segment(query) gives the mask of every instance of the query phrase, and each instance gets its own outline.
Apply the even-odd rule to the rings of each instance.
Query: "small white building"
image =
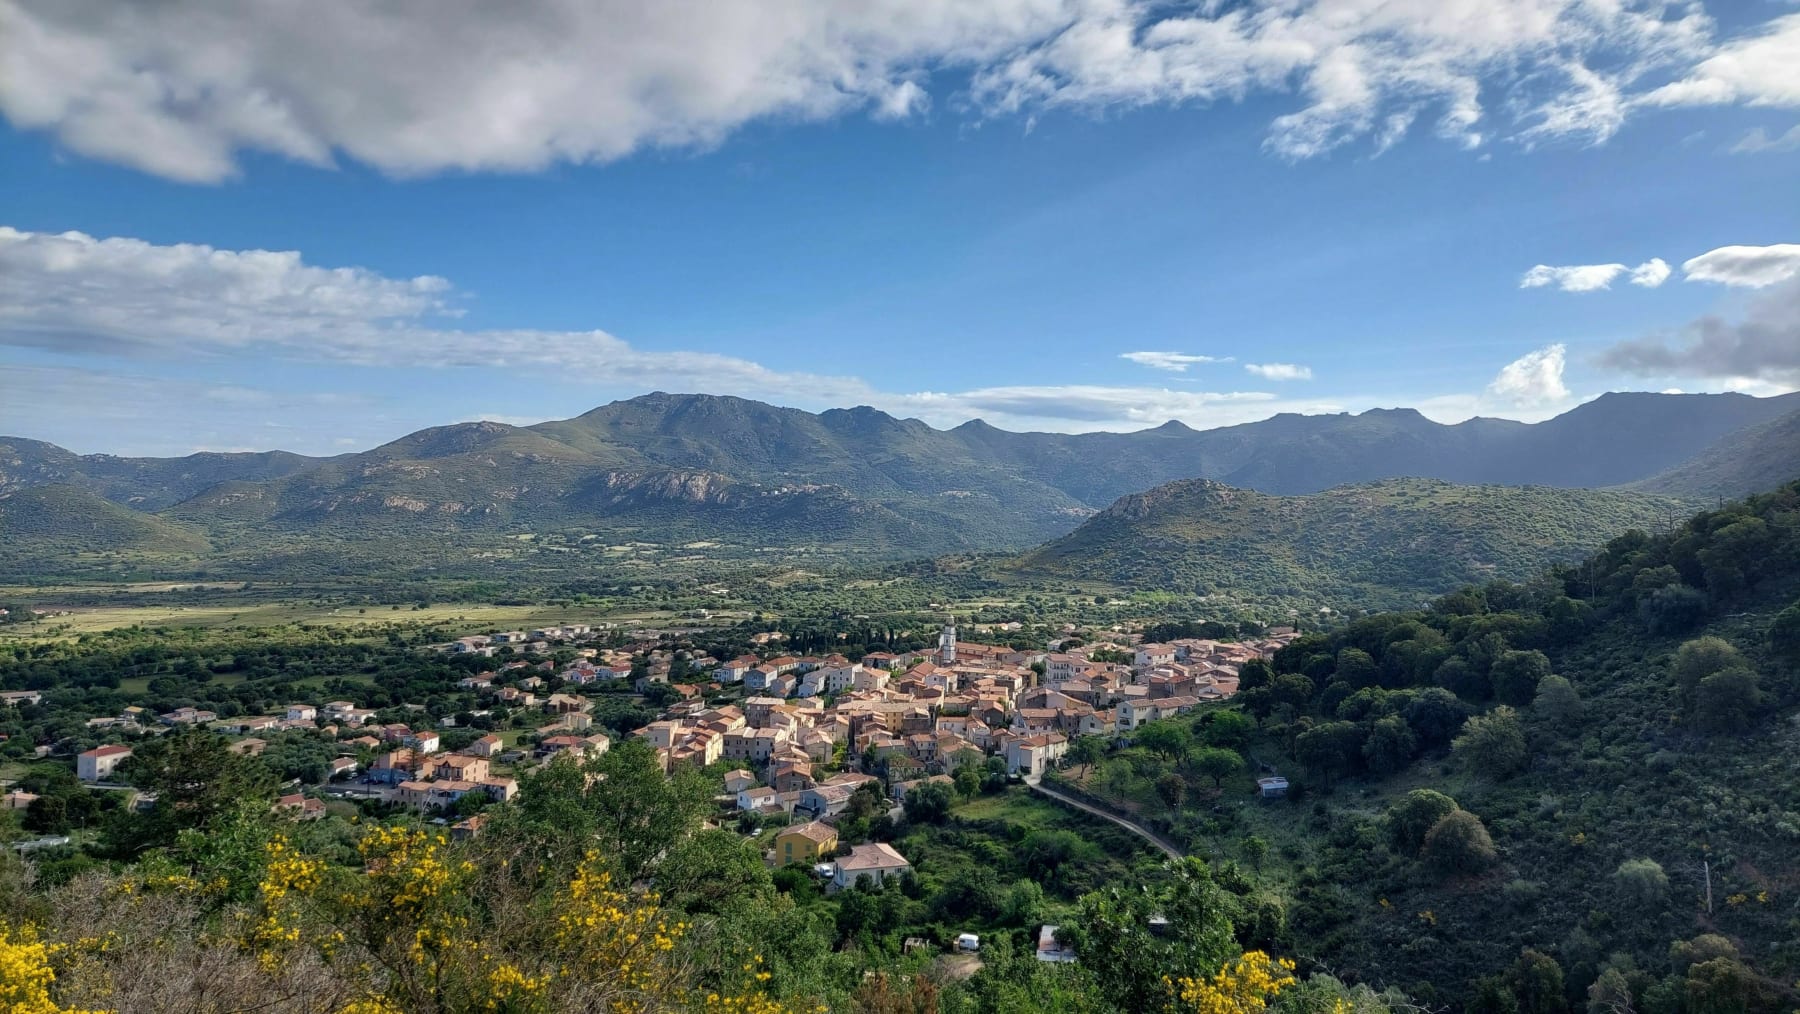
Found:
[[[102,781],[110,777],[119,764],[132,755],[131,748],[120,745],[106,745],[81,753],[77,759],[77,772],[80,780],[91,783]]]

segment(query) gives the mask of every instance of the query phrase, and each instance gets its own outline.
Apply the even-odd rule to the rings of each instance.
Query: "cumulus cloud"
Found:
[[[1296,106],[1272,121],[1265,146],[1282,157],[1308,158],[1361,138],[1382,149],[1425,122],[1436,135],[1471,148],[1491,138],[1606,140],[1640,104],[1639,83],[1658,70],[1690,75],[1690,90],[1767,102],[1777,95],[1783,18],[1752,39],[1717,46],[1712,22],[1697,5],[1643,0],[1275,0],[1241,4],[1139,0],[749,0],[722,4],[695,0],[530,0],[500,5],[463,0],[355,0],[307,5],[258,0],[223,6],[198,0],[132,4],[93,0],[0,0],[0,112],[20,128],[49,130],[69,149],[182,181],[217,181],[234,175],[243,152],[262,152],[325,167],[345,157],[399,176],[454,170],[531,171],[553,164],[610,161],[646,148],[703,148],[760,119],[817,120],[859,112],[895,119],[942,107],[977,120],[1062,107],[1089,112],[1150,104],[1235,102],[1256,94],[1297,95]]]
[[[1190,366],[1226,362],[1230,361],[1230,357],[1219,357],[1173,352],[1145,351],[1121,353],[1120,358],[1151,368],[1173,372],[1186,372]]]
[[[1280,363],[1270,363],[1264,364],[1246,363],[1245,370],[1266,380],[1280,381],[1311,380],[1313,375],[1310,368],[1303,365]]]
[[[1567,292],[1587,292],[1608,289],[1619,276],[1628,274],[1632,284],[1652,288],[1659,286],[1669,277],[1671,270],[1668,264],[1658,257],[1632,267],[1619,263],[1587,265],[1557,266],[1538,264],[1523,274],[1519,284],[1521,288],[1554,287]]]
[[[1778,244],[1766,246],[1727,246],[1714,249],[1684,262],[1683,271],[1687,280],[1712,282],[1737,287],[1761,288],[1776,284],[1800,274],[1800,244]]]
[[[1654,288],[1659,286],[1671,276],[1671,267],[1660,258],[1653,258],[1632,269],[1630,280],[1631,284],[1649,288]]]
[[[1770,20],[1745,37],[1723,44],[1682,79],[1655,89],[1643,98],[1644,104],[1679,106],[1716,105],[1743,103],[1755,106],[1800,107],[1800,75],[1794,72],[1800,64],[1800,14],[1791,14]]]
[[[1566,362],[1566,347],[1562,344],[1553,344],[1527,354],[1505,366],[1488,386],[1487,395],[1510,406],[1530,408],[1561,404],[1569,400],[1570,392],[1563,379]]]
[[[1796,125],[1780,135],[1771,136],[1761,127],[1754,128],[1729,149],[1732,154],[1748,154],[1790,151],[1800,149],[1800,125]]]
[[[1729,381],[1741,386],[1755,384],[1788,389],[1800,385],[1800,281],[1790,270],[1788,279],[1755,295],[1737,320],[1711,314],[1694,320],[1671,335],[1653,335],[1617,344],[1604,351],[1599,360],[1605,366],[1646,377],[1692,377]]]

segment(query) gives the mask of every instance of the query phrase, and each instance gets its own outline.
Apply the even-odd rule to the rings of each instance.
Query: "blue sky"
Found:
[[[418,37],[385,52],[349,2],[297,40],[276,5],[211,19],[180,3],[136,21],[99,6],[2,1],[17,30],[1,41],[0,132],[0,335],[0,431],[115,454],[280,447],[313,453],[365,448],[419,427],[478,417],[535,422],[654,389],[723,392],[812,409],[864,403],[945,426],[978,416],[1010,429],[1133,429],[1175,417],[1200,428],[1273,415],[1410,405],[1446,421],[1481,414],[1540,419],[1609,389],[1791,391],[1800,380],[1800,58],[1800,6],[1784,2],[1646,5],[1508,0],[1373,5],[1343,0],[1180,8],[1035,0],[936,6],[851,24],[788,3],[762,39],[693,10],[542,1],[510,28],[516,45],[488,54],[481,7],[392,6]],[[331,64],[343,48],[374,47],[354,69]],[[437,63],[460,63],[455,81],[430,78]],[[1349,11],[1368,23],[1332,37]]]

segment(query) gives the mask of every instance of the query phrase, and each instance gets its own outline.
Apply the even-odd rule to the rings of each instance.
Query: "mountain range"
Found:
[[[1597,488],[1630,485],[1638,493],[1690,496],[1731,495],[1794,478],[1800,395],[1761,399],[1740,395],[1608,394],[1537,425],[1483,418],[1445,426],[1407,408],[1332,415],[1281,415],[1255,423],[1199,431],[1175,422],[1133,433],[1014,433],[975,420],[945,431],[865,407],[813,413],[731,397],[655,393],[602,406],[575,418],[525,427],[475,421],[422,430],[368,451],[320,459],[282,452],[141,458],[75,453],[41,441],[0,437],[0,497],[52,485],[71,518],[113,517],[86,497],[127,508],[217,547],[277,538],[406,539],[555,532],[602,540],[675,544],[711,539],[758,549],[826,543],[842,551],[918,556],[963,550],[1016,550],[1060,537],[1119,498],[1177,480],[1204,479],[1269,495],[1298,496],[1390,478],[1425,478],[1460,484]],[[112,549],[100,527],[75,522],[57,537]],[[16,501],[0,520],[13,531],[21,507]]]

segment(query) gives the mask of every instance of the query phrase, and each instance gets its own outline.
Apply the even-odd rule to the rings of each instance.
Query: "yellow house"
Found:
[[[794,863],[813,864],[836,851],[838,844],[838,836],[835,829],[821,822],[815,821],[783,829],[775,836],[773,858],[775,866],[783,866]]]

